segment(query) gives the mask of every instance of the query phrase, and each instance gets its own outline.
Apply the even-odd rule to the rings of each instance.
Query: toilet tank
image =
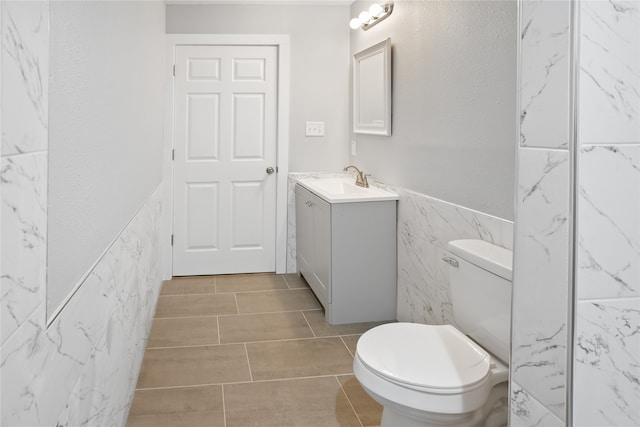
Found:
[[[509,362],[512,283],[512,251],[497,246],[481,240],[464,239],[449,242],[448,247],[450,254],[442,258],[448,265],[451,293],[451,300],[455,323],[458,328],[495,356],[505,362]]]

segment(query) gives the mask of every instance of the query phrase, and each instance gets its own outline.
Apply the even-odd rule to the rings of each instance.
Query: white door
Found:
[[[175,146],[174,173],[173,276],[275,271],[276,183],[277,97],[277,46],[177,46],[176,51],[174,94]]]

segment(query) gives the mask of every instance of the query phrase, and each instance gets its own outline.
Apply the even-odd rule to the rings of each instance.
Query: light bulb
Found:
[[[355,29],[353,30],[360,28],[362,24],[360,20],[357,18],[353,18],[349,23],[351,29]]]
[[[376,3],[375,3],[370,6],[369,11],[370,15],[377,18],[378,17],[384,12],[384,8],[378,4]]]
[[[358,19],[363,23],[367,23],[370,19],[371,21],[371,15],[368,11],[364,11],[359,14]]]

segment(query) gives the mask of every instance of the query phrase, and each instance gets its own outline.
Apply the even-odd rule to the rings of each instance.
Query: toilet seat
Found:
[[[491,358],[487,352],[451,325],[429,325],[409,323],[394,323],[379,326],[366,332],[358,341],[357,352],[361,361],[369,370],[387,380],[403,386],[427,392],[443,394],[458,393],[474,388],[489,378],[491,366]]]
[[[482,348],[451,325],[429,325],[409,323],[392,323],[379,326],[366,332],[359,339],[354,360],[354,373],[364,388],[386,405],[400,405],[422,411],[447,414],[461,414],[476,410],[485,402],[493,385],[491,356]]]

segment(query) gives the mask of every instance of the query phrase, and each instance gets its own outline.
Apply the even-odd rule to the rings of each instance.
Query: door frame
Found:
[[[278,90],[276,154],[278,172],[276,178],[276,211],[275,266],[277,275],[286,273],[287,244],[287,189],[289,165],[290,75],[290,35],[272,34],[167,34],[166,39],[167,52],[166,59],[164,141],[163,171],[164,185],[162,220],[162,235],[160,245],[162,261],[162,275],[164,280],[171,279],[173,271],[173,257],[171,239],[173,232],[173,169],[172,152],[174,148],[174,80],[173,71],[176,47],[183,45],[230,45],[275,46],[278,50]]]

